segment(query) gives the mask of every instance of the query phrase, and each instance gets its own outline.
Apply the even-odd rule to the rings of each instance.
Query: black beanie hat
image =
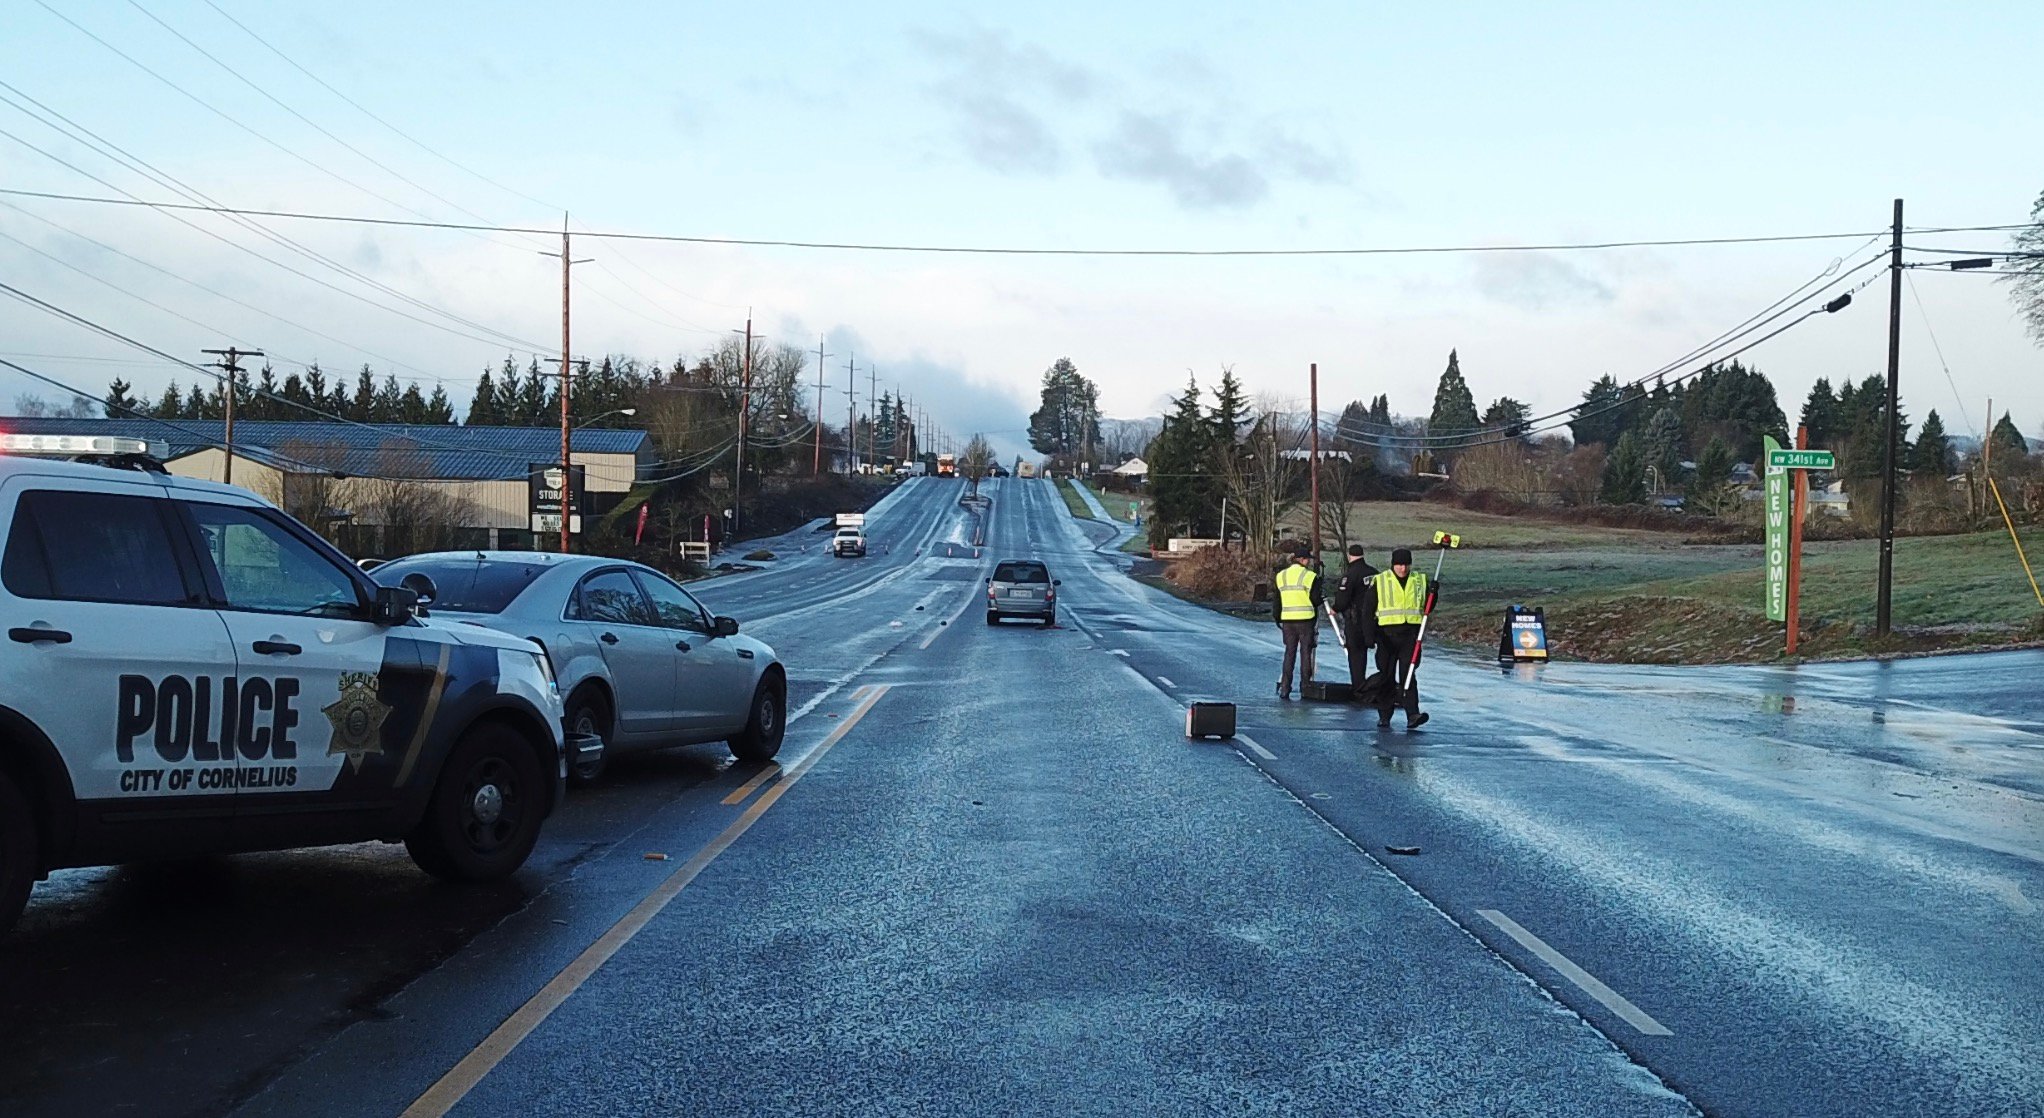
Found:
[[[1363,545],[1356,543],[1348,545],[1347,554],[1351,557],[1356,558],[1360,558],[1364,556],[1365,552]]]
[[[1393,565],[1405,564],[1410,565],[1412,561],[1412,554],[1409,548],[1397,548],[1392,552],[1391,561]]]

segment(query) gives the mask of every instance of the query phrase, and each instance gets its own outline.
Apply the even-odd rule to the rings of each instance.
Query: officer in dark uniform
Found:
[[[1374,589],[1369,580],[1380,572],[1366,561],[1362,544],[1350,544],[1347,549],[1347,560],[1332,601],[1333,609],[1339,617],[1346,646],[1352,689],[1352,700],[1359,703],[1367,701],[1363,689],[1369,674],[1371,657],[1377,642]]]

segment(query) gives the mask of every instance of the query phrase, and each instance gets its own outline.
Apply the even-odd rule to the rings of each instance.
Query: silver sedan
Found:
[[[785,731],[786,672],[769,645],[738,633],[737,620],[713,615],[682,587],[650,567],[626,560],[535,552],[433,552],[390,561],[371,572],[378,584],[417,589],[435,620],[474,624],[529,638],[545,648],[564,696],[566,731],[599,735],[606,745],[600,758],[578,767],[573,776],[593,780],[611,754],[723,740],[740,760],[765,761],[777,754]]]

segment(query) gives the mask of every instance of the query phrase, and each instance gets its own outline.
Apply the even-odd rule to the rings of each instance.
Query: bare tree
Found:
[[[1338,548],[1345,548],[1351,539],[1350,532],[1353,509],[1350,502],[1356,497],[1356,482],[1364,468],[1352,451],[1338,448],[1323,452],[1318,464],[1321,494],[1320,515],[1320,532],[1323,537],[1335,541]]]
[[[430,481],[429,461],[415,446],[394,441],[378,449],[374,477],[360,479],[362,518],[381,527],[383,548],[390,556],[455,547],[457,530],[471,525],[475,510],[442,485]]]
[[[1219,447],[1217,469],[1230,504],[1230,519],[1241,526],[1251,549],[1268,547],[1275,542],[1279,523],[1298,505],[1297,483],[1307,469],[1304,452],[1308,429],[1304,420],[1286,413],[1272,401],[1259,400],[1259,410],[1247,436],[1233,448]]]

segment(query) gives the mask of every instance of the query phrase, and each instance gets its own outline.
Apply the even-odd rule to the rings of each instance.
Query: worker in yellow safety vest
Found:
[[[1412,556],[1410,549],[1400,548],[1393,550],[1390,570],[1377,575],[1372,581],[1376,598],[1377,664],[1383,683],[1377,702],[1379,729],[1390,727],[1393,707],[1404,705],[1408,730],[1427,722],[1429,715],[1420,711],[1416,684],[1412,679],[1414,651],[1425,612],[1428,593],[1428,575],[1411,570]]]
[[[1310,553],[1303,544],[1294,544],[1289,563],[1275,575],[1273,602],[1273,618],[1280,630],[1285,644],[1277,695],[1281,699],[1291,698],[1295,662],[1299,665],[1301,681],[1312,681],[1314,669],[1314,646],[1318,616],[1323,600],[1317,572],[1310,565]]]

